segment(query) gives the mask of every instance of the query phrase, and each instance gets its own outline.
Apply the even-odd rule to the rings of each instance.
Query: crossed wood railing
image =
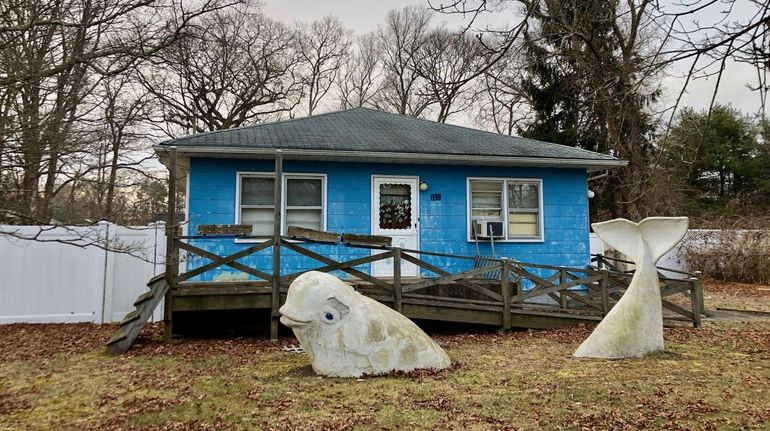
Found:
[[[503,329],[512,328],[512,316],[518,314],[543,314],[562,317],[594,316],[597,320],[607,313],[628,288],[633,272],[621,270],[617,265],[623,261],[599,255],[592,259],[593,266],[577,268],[536,264],[513,260],[466,256],[378,245],[365,245],[354,241],[346,242],[343,233],[341,242],[312,240],[283,236],[258,243],[226,256],[220,256],[190,242],[232,239],[233,235],[207,236],[180,236],[175,238],[175,247],[187,253],[209,259],[208,263],[174,275],[172,288],[184,287],[185,282],[221,266],[226,266],[248,274],[265,284],[284,291],[293,280],[307,270],[278,275],[265,272],[237,261],[261,251],[277,246],[320,262],[320,266],[308,270],[325,272],[344,271],[362,292],[378,300],[392,303],[395,310],[403,312],[404,302],[439,307],[462,308],[500,313]],[[700,327],[703,310],[702,280],[699,273],[681,273],[686,278],[675,278],[660,276],[662,303],[670,318],[689,321],[696,327]],[[311,250],[307,246],[314,243],[328,243],[383,252],[348,260],[339,261]],[[354,267],[393,258],[393,272],[391,277],[375,277]],[[464,261],[457,266],[468,269],[453,273],[429,262],[429,258]],[[419,267],[422,276],[418,278],[404,278],[402,272],[404,261]],[[684,299],[674,302],[671,297],[679,294]],[[241,239],[257,239],[241,235]]]

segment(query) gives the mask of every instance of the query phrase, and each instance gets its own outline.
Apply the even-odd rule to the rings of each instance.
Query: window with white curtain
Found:
[[[469,239],[473,239],[472,221],[503,221],[504,239],[513,241],[518,240],[533,240],[537,241],[543,239],[542,212],[542,181],[538,179],[477,178],[468,178],[469,216]]]
[[[283,195],[281,212],[282,220],[282,233],[286,234],[289,225],[319,230],[325,230],[325,175],[315,174],[284,174],[282,188]],[[272,236],[274,221],[274,203],[275,179],[274,174],[264,173],[238,173],[238,187],[236,224],[249,224],[253,225],[252,236]]]

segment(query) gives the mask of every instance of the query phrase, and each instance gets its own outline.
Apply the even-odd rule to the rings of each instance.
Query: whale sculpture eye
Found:
[[[324,313],[324,320],[328,322],[332,322],[335,320],[335,316],[330,312],[328,312],[328,311]]]

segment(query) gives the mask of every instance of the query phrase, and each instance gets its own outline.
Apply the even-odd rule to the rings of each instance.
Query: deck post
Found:
[[[601,301],[603,313],[606,315],[610,310],[609,299],[609,272],[607,268],[600,268],[601,275],[601,279],[599,280],[599,284],[601,296]]]
[[[702,274],[700,271],[696,271],[693,277],[690,277],[690,281],[692,288],[690,297],[691,299],[691,307],[694,318],[693,325],[696,328],[700,328],[702,324],[701,319],[701,315],[704,311]]]
[[[394,256],[393,257],[393,277],[394,299],[394,308],[398,313],[403,313],[402,298],[401,263],[401,249],[397,247],[393,249]]]
[[[559,291],[559,296],[560,308],[563,309],[567,309],[567,297],[564,293],[563,291]],[[559,281],[560,285],[565,283],[566,281],[566,269],[562,267],[559,271]]]
[[[169,152],[168,171],[169,169],[168,186],[167,214],[165,227],[166,243],[165,268],[165,280],[169,287],[164,297],[164,342],[171,343],[173,332],[173,292],[175,288],[176,279],[178,271],[178,250],[175,243],[177,226],[176,219],[176,213],[177,151],[176,147],[170,147]]]
[[[281,230],[282,198],[282,155],[280,150],[276,150],[275,155],[275,172],[274,195],[274,224],[273,247],[272,272],[271,320],[271,340],[278,340],[279,321],[280,317],[279,309],[280,305],[280,264]]]
[[[503,299],[503,305],[502,328],[504,330],[510,330],[512,326],[511,311],[511,300],[512,296],[511,287],[509,276],[510,272],[509,269],[509,261],[506,257],[502,259],[501,280],[501,292]]]

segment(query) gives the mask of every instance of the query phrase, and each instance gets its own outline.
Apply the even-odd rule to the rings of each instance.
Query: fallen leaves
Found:
[[[563,329],[508,332],[448,330],[434,336],[447,349],[454,364],[449,370],[422,370],[356,379],[317,378],[308,364],[307,356],[281,352],[281,348],[295,339],[276,341],[246,338],[218,339],[185,339],[168,345],[161,342],[162,325],[149,325],[128,355],[110,356],[97,353],[113,328],[90,325],[11,325],[0,330],[0,429],[45,429],[206,431],[268,429],[280,430],[425,429],[490,429],[615,430],[762,429],[770,426],[770,409],[760,401],[770,397],[770,322],[711,322],[703,328],[666,328],[667,352],[629,361],[573,360],[569,355],[593,329],[593,324]],[[63,414],[54,423],[37,422],[72,410],[78,405],[77,414]],[[35,339],[28,346],[16,346],[26,338]]]
[[[15,394],[5,393],[0,392],[0,415],[8,415],[16,412],[25,410],[30,409],[32,405],[30,401],[21,398]]]
[[[770,298],[770,286],[759,284],[750,284],[722,281],[709,279],[704,282],[704,292],[709,293],[723,293],[736,296],[753,297],[759,297]]]
[[[73,324],[14,324],[0,325],[0,361],[24,360],[49,357],[58,354],[74,354],[88,352],[102,346],[116,329],[118,325],[99,325],[88,323],[77,323]]]

